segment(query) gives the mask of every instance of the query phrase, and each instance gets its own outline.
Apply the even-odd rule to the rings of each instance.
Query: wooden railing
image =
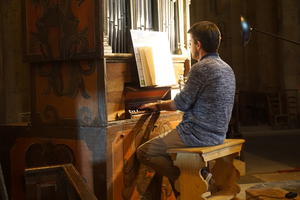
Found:
[[[31,168],[25,170],[26,199],[35,200],[54,200],[52,199],[61,200],[69,199],[80,200],[97,200],[96,196],[92,193],[90,189],[82,177],[75,168],[72,164],[66,164],[64,165],[49,166],[45,167]]]

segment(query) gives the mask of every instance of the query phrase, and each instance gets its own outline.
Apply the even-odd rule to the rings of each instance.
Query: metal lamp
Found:
[[[250,26],[250,25],[246,19],[244,18],[246,17],[241,16],[240,19],[240,23],[242,31],[242,38],[244,46],[246,46],[250,39],[251,33],[253,31],[266,35],[288,42],[298,45],[300,45],[300,42],[288,39],[284,37],[268,32],[256,29],[256,28]]]

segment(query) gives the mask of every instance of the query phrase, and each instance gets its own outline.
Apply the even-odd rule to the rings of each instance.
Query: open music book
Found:
[[[168,86],[175,85],[176,83],[175,73],[171,55],[170,48],[168,40],[167,33],[161,32],[149,31],[131,30],[131,34],[133,43],[134,50],[137,66],[140,84],[141,87],[154,86]]]

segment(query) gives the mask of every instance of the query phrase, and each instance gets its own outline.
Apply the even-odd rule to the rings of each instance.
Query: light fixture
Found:
[[[300,45],[300,42],[288,39],[284,37],[268,32],[256,29],[256,28],[250,26],[250,25],[246,19],[244,18],[246,17],[241,16],[240,19],[240,23],[242,31],[242,38],[244,46],[246,46],[250,39],[251,33],[252,32],[254,31],[259,33],[273,37],[284,41],[292,43],[298,45]]]

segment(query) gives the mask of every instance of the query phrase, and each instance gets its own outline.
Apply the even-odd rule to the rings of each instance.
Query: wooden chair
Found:
[[[284,91],[285,102],[285,111],[288,116],[288,123],[289,127],[294,128],[296,128],[298,124],[298,90],[294,89],[288,89]]]
[[[295,128],[298,124],[298,90],[294,89],[286,89],[288,90],[274,92],[270,92],[267,94],[267,98],[269,114],[269,120],[274,128]]]
[[[288,127],[288,116],[284,110],[284,108],[282,98],[282,93],[278,91],[276,92],[271,92],[267,93],[267,101],[268,105],[269,121],[270,123],[273,128],[277,128]]]
[[[180,200],[218,200],[234,199],[236,195],[240,192],[240,188],[237,183],[236,183],[240,176],[239,172],[234,165],[234,158],[240,155],[243,143],[246,141],[242,139],[226,139],[223,144],[209,147],[181,148],[177,148],[169,149],[168,151],[174,159],[174,164],[180,168],[181,173],[177,185],[180,192]],[[208,193],[208,184],[200,174],[201,170],[210,164],[211,170],[215,184],[218,191],[211,193],[210,197],[203,196]]]

